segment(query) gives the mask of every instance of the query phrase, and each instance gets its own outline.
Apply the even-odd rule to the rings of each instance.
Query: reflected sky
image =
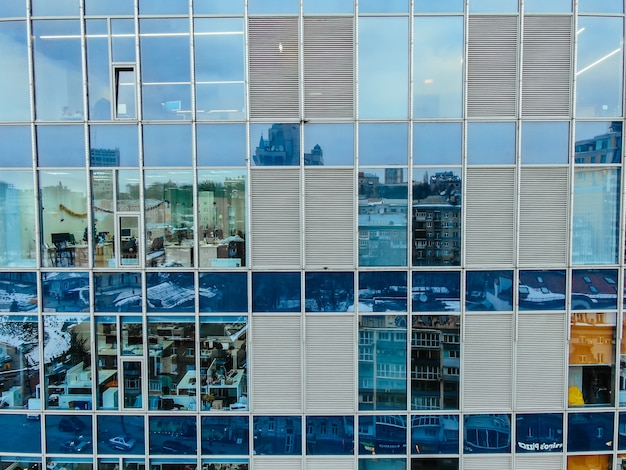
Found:
[[[27,34],[25,21],[0,23],[0,49],[2,53],[0,62],[3,72],[0,76],[0,121],[19,120],[30,121],[30,110],[28,86],[28,51],[26,43]]]
[[[354,9],[354,4],[353,0],[303,0],[303,14],[316,14],[339,13],[353,13]]]
[[[624,5],[622,0],[605,0],[601,1],[593,0],[578,0],[578,9],[579,13],[623,13]]]
[[[0,126],[0,164],[3,168],[12,167],[32,167],[32,162],[31,131],[29,126]]]
[[[31,8],[33,16],[79,16],[79,0],[56,0],[52,2],[48,0],[31,0]]]
[[[13,17],[22,17],[26,15],[26,5],[24,0],[3,0],[0,4],[0,17],[4,17],[8,18]]]
[[[408,161],[408,125],[405,123],[362,123],[359,127],[359,165],[406,165]]]
[[[107,125],[90,125],[90,150],[98,149],[119,150],[119,166],[138,166],[139,162],[138,147],[138,135],[137,126],[133,125],[105,126]]]
[[[134,4],[133,0],[117,0],[113,2],[109,0],[85,0],[85,15],[134,15]]]
[[[552,0],[548,2],[544,0],[524,0],[524,12],[528,13],[545,12],[572,12],[572,0]],[[598,4],[598,2],[592,0],[594,4]],[[580,8],[581,1],[579,0],[579,10]]]
[[[192,162],[192,138],[191,140],[192,130],[190,125],[144,125],[143,129],[144,159],[145,166],[191,166]]]
[[[315,145],[319,145],[323,152],[323,162],[324,166],[344,165],[354,165],[354,124],[305,124],[304,129],[304,147],[306,152],[310,152]]]
[[[464,9],[464,0],[440,0],[436,1],[428,0],[414,0],[414,13],[428,13],[451,12],[457,12],[462,13]]]
[[[523,122],[521,134],[521,160],[522,164],[564,164],[568,163],[569,147],[569,122],[532,122]]]
[[[47,167],[85,167],[85,161],[84,128],[81,126],[37,126],[37,157],[39,166]]]
[[[244,11],[244,0],[193,0],[193,9],[195,14],[236,14],[243,15]]]
[[[474,122],[468,123],[467,130],[467,164],[511,164],[515,163],[515,145],[516,141],[515,137],[516,131],[515,123],[511,122]]]
[[[413,137],[413,163],[416,165],[457,165],[461,164],[462,156],[462,123],[415,123]]]
[[[199,124],[196,129],[197,149],[197,162],[199,166],[245,166],[246,158],[246,129],[244,124],[221,125]]]
[[[518,0],[470,0],[469,5],[469,13],[495,12],[499,13],[504,12],[518,12]]]
[[[383,1],[377,0],[359,0],[359,14],[364,13],[408,13],[409,5],[409,0],[387,0]]]
[[[189,10],[189,4],[188,0],[139,0],[139,14],[186,14]]]
[[[299,11],[299,0],[248,0],[248,14],[297,14]]]

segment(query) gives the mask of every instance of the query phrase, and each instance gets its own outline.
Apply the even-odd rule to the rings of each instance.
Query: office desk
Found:
[[[189,267],[193,266],[193,245],[189,244],[189,245],[184,244],[180,245],[172,245],[166,244],[164,248],[165,248],[165,262],[170,263],[179,264],[185,267]]]

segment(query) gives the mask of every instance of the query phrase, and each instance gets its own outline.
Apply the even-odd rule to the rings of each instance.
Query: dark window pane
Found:
[[[308,416],[306,419],[306,432],[307,446],[306,451],[307,455],[353,455],[354,449],[354,416]]]
[[[143,416],[137,416],[124,413],[116,416],[106,415],[98,416],[98,452],[104,454],[117,454],[121,453],[130,454],[144,454],[146,448],[144,434],[145,425]]]
[[[149,444],[150,452],[156,454],[181,455],[196,455],[197,451],[197,427],[196,418],[192,416],[151,416],[149,419]]]
[[[146,278],[147,296],[147,307],[149,312],[166,312],[170,311],[179,312],[191,312],[195,311],[195,304],[194,281],[193,273],[187,272],[181,272],[163,273],[153,272],[148,274]]]
[[[466,310],[473,311],[501,311],[505,312],[512,311],[512,271],[472,271],[466,273],[466,298],[465,302]]]
[[[302,418],[299,416],[256,416],[253,418],[254,436],[254,448],[253,453],[257,455],[302,455],[302,450],[301,440],[302,438]]]
[[[359,312],[407,312],[407,280],[406,273],[402,272],[361,272],[359,275]]]
[[[204,312],[239,312],[244,313],[248,311],[247,286],[247,273],[224,273],[214,272],[208,273],[200,273],[199,281],[200,293],[200,304],[199,311]]]
[[[412,273],[412,310],[415,312],[439,312],[441,311],[460,312],[460,272],[437,272],[419,271]]]
[[[310,272],[305,274],[305,307],[307,312],[345,312],[354,310],[354,275],[350,272]]]
[[[94,293],[95,297],[94,310],[97,312],[142,312],[142,294],[141,273],[130,273],[94,273],[95,290]]]
[[[523,270],[519,272],[518,300],[520,310],[565,310],[566,286],[566,280],[565,271],[538,271]]]
[[[220,417],[203,417],[201,422],[202,424],[202,431],[201,439],[202,445],[201,454],[223,455],[247,455],[249,452],[249,418],[244,416],[224,416]]]
[[[596,413],[570,413],[568,416],[568,434],[567,451],[572,452],[595,451],[609,451],[613,450],[613,445],[614,427],[613,423],[614,413]]]
[[[411,461],[411,470],[459,470],[459,458],[413,458]]]
[[[84,312],[89,311],[90,306],[89,297],[89,280],[88,273],[84,272],[46,272],[42,274],[43,294],[43,309],[47,312]],[[66,235],[64,234],[52,234],[55,235]]]
[[[524,453],[531,452],[563,452],[563,415],[559,413],[538,413],[536,414],[518,414],[516,418],[516,429],[517,441],[516,452]]]
[[[93,454],[92,420],[91,416],[83,415],[48,415],[45,420],[46,430],[46,452],[53,453],[61,453],[68,454],[78,452],[86,454]]]
[[[477,415],[468,415],[464,417],[464,454],[505,453],[511,453],[511,419],[510,415],[504,414],[479,414]]]
[[[41,421],[33,419],[25,419],[24,414],[2,414],[0,417],[0,425],[6,430],[10,430],[10,432],[6,432],[4,437],[0,442],[0,451],[7,453],[41,453]]]
[[[378,455],[393,454],[405,454],[407,445],[407,429],[406,416],[398,415],[378,415],[374,416],[358,416],[359,442],[359,455],[363,455],[374,454]]]
[[[411,450],[412,454],[456,454],[459,450],[459,415],[418,415],[411,417]],[[449,468],[445,466],[434,465],[433,467],[425,467],[429,469]],[[417,465],[418,469],[424,468]],[[412,470],[416,467],[412,464]]]
[[[271,272],[273,273],[253,273],[252,278],[252,308],[254,312],[300,312],[301,308],[301,297],[300,274],[295,272],[289,273]]]
[[[617,309],[617,288],[618,274],[617,270],[574,269],[572,273],[572,288],[571,309],[576,310]]]

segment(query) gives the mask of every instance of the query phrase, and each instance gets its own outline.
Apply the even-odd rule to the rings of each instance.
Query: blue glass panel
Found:
[[[623,13],[624,9],[624,4],[622,0],[605,0],[601,2],[593,0],[578,0],[578,13]]]
[[[143,94],[142,99],[143,118],[147,120],[172,120],[179,121],[184,120],[188,121],[191,120],[191,85],[187,84],[148,84],[144,83],[142,89]]]
[[[626,450],[626,412],[619,412],[619,427],[618,446],[618,450]],[[619,406],[624,406],[621,402]]]
[[[0,225],[0,266],[7,267],[35,267],[37,246],[35,231],[36,221],[35,208],[33,203],[35,195],[32,172],[28,170],[16,171],[3,170],[0,179],[1,196],[0,201],[0,217],[2,221]],[[42,255],[45,259],[45,246],[42,246]]]
[[[470,454],[501,453],[511,453],[511,417],[507,414],[478,414],[464,416],[464,454]]]
[[[521,162],[524,164],[565,164],[568,162],[569,136],[569,122],[528,122],[522,122],[521,143]]]
[[[368,315],[359,317],[359,410],[406,410],[407,404],[407,356],[406,352],[407,330],[407,318],[403,315]]]
[[[570,413],[568,416],[568,433],[567,452],[573,452],[596,451],[611,451],[613,447],[614,426],[613,423],[614,413]]]
[[[0,67],[4,71],[0,76],[0,121],[30,121],[30,108],[28,86],[28,56],[26,23],[22,21],[0,22],[0,49],[3,53],[0,57]]]
[[[246,129],[244,124],[229,124],[225,125],[217,124],[198,124],[196,128],[197,150],[197,160],[199,166],[245,166],[246,162]]]
[[[372,459],[358,459],[358,470],[406,470],[406,458],[397,458],[393,459],[389,458],[378,458]]]
[[[151,272],[146,275],[147,299],[147,306],[148,312],[165,312],[169,311],[182,312],[191,312],[195,311],[195,306],[194,277],[192,272],[173,272],[169,273],[159,272]]]
[[[300,164],[300,126],[297,124],[274,124],[270,126],[266,124],[252,124],[250,127],[250,140],[252,160],[253,164],[257,166],[295,166]]]
[[[300,312],[301,308],[301,297],[300,274],[296,272],[283,272],[261,273],[256,272],[252,274],[252,308],[254,312]]]
[[[113,2],[109,0],[85,0],[85,15],[134,15],[134,0],[117,0]]]
[[[138,138],[137,127],[133,125],[118,125],[114,126],[98,125],[90,125],[90,158],[92,166],[131,166],[135,167],[139,165]]]
[[[248,14],[297,14],[299,11],[299,0],[248,0]]]
[[[409,7],[409,0],[387,0],[383,2],[376,0],[359,0],[358,4],[359,6],[359,14],[366,13],[408,13]]]
[[[459,450],[459,415],[418,415],[416,416],[411,416],[411,454],[456,454]],[[435,469],[440,468],[435,465]]]
[[[405,415],[377,415],[373,416],[358,416],[359,442],[359,455],[363,455],[374,454],[378,455],[393,454],[405,454],[407,445],[407,424]]]
[[[313,166],[318,165],[330,166],[341,165],[354,165],[354,128],[353,124],[340,124],[305,124],[304,129],[304,164]]]
[[[416,165],[460,165],[462,158],[462,127],[461,123],[414,123],[413,146],[413,163]]]
[[[102,415],[97,417],[98,431],[98,439],[97,441],[98,453],[105,454],[139,454],[143,455],[146,450],[144,434],[145,425],[143,416],[130,415],[125,412],[115,416],[109,415]]]
[[[515,123],[511,122],[504,122],[498,123],[492,122],[468,123],[467,130],[467,160],[468,164],[511,164],[515,163],[515,144],[516,130]]]
[[[215,417],[203,417],[201,423],[202,427],[201,434],[202,453],[216,455],[247,455],[249,452],[249,418],[245,416],[217,416]]]
[[[254,454],[259,455],[302,455],[302,450],[301,440],[302,438],[302,418],[299,416],[255,416],[253,419],[254,437]]]
[[[194,14],[229,14],[244,15],[244,0],[193,0],[193,4]]]
[[[139,0],[139,14],[144,15],[148,15],[153,14],[157,15],[162,14],[187,14],[189,11],[189,4],[188,0]]]
[[[192,416],[151,416],[149,419],[149,446],[151,454],[190,455],[196,455],[197,451],[197,427],[196,418]]]
[[[26,0],[5,0],[0,3],[0,18],[25,17],[26,15]]]
[[[565,310],[566,286],[566,276],[565,271],[532,270],[521,270],[519,273],[518,297],[520,310]]]
[[[317,14],[340,13],[353,13],[354,9],[354,4],[353,0],[304,0],[303,5],[303,14]]]
[[[111,40],[112,54],[112,60],[116,62],[126,62],[133,63],[136,61],[135,50],[135,24],[133,20],[129,19],[111,19],[111,30],[112,36]]]
[[[412,311],[417,312],[444,312],[442,311],[456,312],[460,311],[460,272],[437,272],[419,271],[412,273]]]
[[[353,455],[354,451],[354,416],[308,416],[306,419],[306,451],[307,455]]]
[[[354,311],[354,277],[352,272],[308,272],[305,276],[305,308],[307,312],[337,312]]]
[[[359,118],[364,119],[404,119],[408,118],[409,102],[409,52],[408,17],[361,17],[359,23],[359,32],[358,36],[359,46],[358,69],[359,91]],[[377,0],[376,5],[391,5],[391,2],[381,2]]]
[[[414,0],[414,13],[436,13],[443,12],[441,13],[455,12],[462,13],[464,10],[464,0],[440,0],[436,1],[428,0]]]
[[[622,158],[622,131],[623,125],[622,121],[604,122],[582,122],[578,121],[576,125],[575,158],[575,164],[591,164],[620,163]]]
[[[408,126],[404,123],[364,123],[359,126],[359,165],[406,165],[408,161]]]
[[[37,307],[36,296],[37,298],[36,287],[37,281],[35,272],[0,272],[0,296],[4,305],[3,311],[14,312],[32,312],[37,311]],[[0,327],[4,324],[0,323]]]
[[[470,0],[469,5],[469,13],[496,12],[501,13],[504,12],[518,12],[518,0]]]
[[[84,312],[89,311],[90,307],[89,296],[89,280],[88,273],[84,272],[46,272],[42,274],[43,296],[43,309],[48,312]],[[63,234],[53,234],[56,235],[65,235]]]
[[[32,162],[31,130],[29,126],[0,126],[0,165],[2,168],[13,167],[32,167]]]
[[[141,312],[142,306],[142,292],[141,277],[140,273],[94,273],[95,290],[94,293],[95,298],[94,311],[99,312]]]
[[[105,37],[88,37],[86,41],[87,59],[88,92],[89,110],[89,118],[93,120],[111,120],[111,91],[110,74],[111,62],[109,56],[109,40],[104,32]],[[88,20],[87,25],[93,24],[95,21],[100,22],[100,20]]]
[[[144,164],[147,166],[191,166],[192,162],[192,138],[191,140],[192,129],[190,125],[144,125],[143,129],[144,157]]]
[[[516,417],[516,433],[517,439],[516,452],[524,453],[531,452],[563,452],[563,415],[559,413],[538,413],[536,414],[518,414]]]
[[[199,312],[239,312],[244,313],[248,311],[247,284],[247,273],[204,272],[200,274],[199,280],[200,294],[199,303],[200,301]]]
[[[173,18],[164,19],[145,19],[140,21],[141,52],[142,76],[144,82],[190,82],[189,24],[188,20]]]
[[[459,458],[419,458],[415,458],[411,460],[411,470],[459,470]]]
[[[48,0],[31,0],[32,16],[79,16],[79,6],[80,0],[56,0],[52,2]]]
[[[512,271],[505,270],[501,271],[472,271],[466,273],[466,298],[465,302],[466,310],[471,311],[512,311],[513,275]]]
[[[46,432],[46,452],[51,453],[61,453],[65,454],[74,453],[80,453],[89,454],[93,453],[93,447],[92,420],[91,416],[85,415],[48,415],[45,420]]]
[[[572,12],[572,0],[554,0],[547,2],[543,0],[524,0],[524,12],[527,13],[550,12]]]
[[[405,272],[361,272],[359,275],[359,312],[407,312],[407,277]]]
[[[619,240],[620,172],[619,168],[593,167],[581,167],[575,168],[574,177],[572,264],[613,264],[618,262]]]
[[[38,164],[42,167],[74,167],[85,166],[85,157],[84,128],[81,126],[37,126],[37,146]]]
[[[618,274],[617,270],[575,269],[572,273],[572,288],[571,309],[576,310],[617,309],[617,288]]]

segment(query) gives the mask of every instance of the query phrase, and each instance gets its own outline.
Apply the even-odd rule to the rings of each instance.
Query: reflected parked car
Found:
[[[82,452],[92,443],[89,439],[82,437],[71,439],[65,441],[61,444],[61,448],[65,451],[72,452]]]
[[[173,440],[166,440],[162,445],[162,449],[164,453],[173,454],[195,454],[195,450],[190,446],[186,444]]]
[[[130,451],[135,445],[136,441],[128,436],[124,435],[119,435],[109,439],[109,444],[112,448],[123,451]]]

